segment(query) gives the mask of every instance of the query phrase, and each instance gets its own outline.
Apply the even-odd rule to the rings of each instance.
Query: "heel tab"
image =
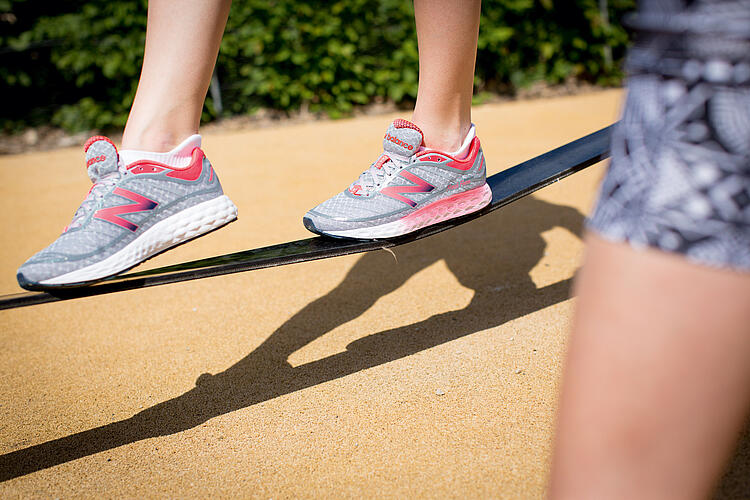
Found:
[[[88,149],[96,142],[102,140],[107,142],[113,146],[117,152],[117,148],[112,140],[105,136],[97,135],[98,136],[93,136],[88,139],[83,145],[84,153],[88,152]]]

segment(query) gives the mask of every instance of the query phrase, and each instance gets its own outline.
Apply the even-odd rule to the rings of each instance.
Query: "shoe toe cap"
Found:
[[[354,227],[352,222],[339,220],[317,211],[314,209],[306,213],[303,219],[303,224],[305,228],[314,233],[319,235],[336,236],[335,232],[349,229]]]
[[[314,233],[318,234],[322,234],[321,230],[317,227],[312,217],[309,212],[303,217],[303,224],[305,228]]]
[[[30,263],[26,263],[17,270],[17,281],[22,288],[31,290],[39,288],[41,282],[52,277],[48,269],[44,266],[40,264]]]
[[[303,225],[312,232],[318,234],[323,234],[327,231],[335,230],[340,228],[341,222],[334,219],[323,213],[321,213],[313,209],[305,214],[303,218]]]
[[[75,264],[58,259],[54,259],[44,255],[37,254],[21,266],[17,271],[17,281],[22,288],[29,289],[39,289],[45,287],[42,282],[58,277],[74,269]]]
[[[28,274],[24,272],[24,270],[19,269],[16,276],[19,286],[24,289],[29,290],[35,290],[39,287],[39,282],[35,280],[30,278]]]

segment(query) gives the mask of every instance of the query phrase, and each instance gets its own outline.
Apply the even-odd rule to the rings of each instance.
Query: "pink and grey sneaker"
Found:
[[[17,278],[21,287],[32,290],[56,288],[88,284],[119,273],[166,249],[211,231],[236,219],[238,210],[224,193],[215,171],[200,148],[201,136],[193,135],[169,153],[126,152],[137,157],[148,156],[164,158],[169,164],[147,159],[133,161],[123,160],[112,141],[102,136],[92,137],[85,145],[87,172],[93,184],[87,196],[74,215],[72,221],[52,244],[36,254],[19,268]]]
[[[349,188],[308,211],[303,220],[305,227],[314,233],[337,237],[364,239],[375,239],[397,237],[431,225],[478,211],[490,203],[492,192],[486,181],[486,166],[483,153],[473,125],[458,152],[450,154],[424,147],[422,131],[409,121],[397,119],[388,128],[383,141],[384,152]]]

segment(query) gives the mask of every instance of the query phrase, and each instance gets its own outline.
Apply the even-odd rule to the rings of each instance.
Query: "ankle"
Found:
[[[165,130],[157,130],[153,131],[144,129],[140,131],[131,131],[126,127],[123,135],[121,148],[129,150],[149,151],[159,153],[168,152],[178,145],[186,138],[198,132],[194,130],[187,131]]]
[[[416,117],[412,120],[423,132],[425,146],[431,149],[435,149],[444,152],[449,153],[458,151],[461,147],[471,127],[471,122],[461,123],[437,123],[421,120]]]
[[[138,111],[144,107],[140,106],[139,110],[133,109],[125,127],[122,140],[122,148],[126,149],[157,152],[168,152],[188,137],[198,133],[198,121],[185,111],[184,107],[158,109],[148,113]]]
[[[136,149],[122,148],[120,151],[120,158],[125,165],[142,160],[147,160],[160,163],[172,167],[176,167],[180,168],[185,167],[191,163],[194,149],[201,147],[201,136],[196,133],[185,138],[176,146],[165,152],[155,151],[152,149]]]

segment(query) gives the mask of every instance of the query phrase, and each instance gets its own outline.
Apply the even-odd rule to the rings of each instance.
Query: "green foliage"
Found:
[[[146,0],[80,2],[64,0],[50,2],[22,0],[2,0],[0,21],[11,35],[2,37],[0,53],[3,71],[0,75],[11,96],[0,125],[7,129],[29,124],[49,123],[71,130],[95,128],[100,129],[124,125],[137,84],[145,40]]]
[[[350,111],[353,105],[369,103],[375,96],[383,96],[397,102],[416,96],[417,70],[417,50],[411,2],[401,0],[350,0],[307,2],[284,0],[276,2],[251,2],[253,7],[239,3],[234,5],[220,51],[218,71],[230,113],[243,113],[258,107],[294,109],[304,104],[314,111],[322,110],[334,115]]]
[[[262,107],[291,111],[303,107],[338,117],[379,97],[407,105],[417,97],[418,55],[411,0],[244,0],[236,0],[233,5],[217,63],[225,115],[251,113]],[[72,130],[122,127],[137,85],[145,40],[146,0],[95,0],[84,3],[70,0],[0,0],[0,77],[10,102],[0,120],[0,127],[7,130],[46,122]],[[634,0],[609,0],[610,25],[602,21],[597,0],[484,0],[477,58],[476,91],[485,96],[487,91],[510,91],[541,79],[556,84],[572,77],[605,84],[617,83],[620,78],[619,66],[628,38],[618,22],[622,14],[634,7]],[[218,115],[209,97],[203,118],[209,120]],[[613,62],[607,62],[606,50],[611,50]]]

